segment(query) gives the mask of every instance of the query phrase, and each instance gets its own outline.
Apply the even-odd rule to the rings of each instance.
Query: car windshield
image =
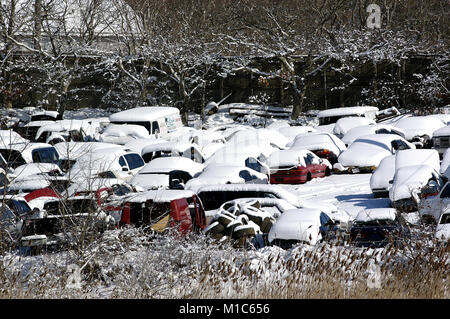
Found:
[[[389,219],[373,219],[375,220],[365,221],[355,221],[354,225],[358,227],[367,227],[386,226],[394,226],[396,223],[396,221]]]
[[[450,214],[446,214],[442,215],[440,222],[440,224],[450,224]]]
[[[34,150],[32,153],[33,158],[33,162],[48,163],[59,164],[59,158],[58,154],[54,148],[53,147],[49,147],[47,148],[43,148]]]

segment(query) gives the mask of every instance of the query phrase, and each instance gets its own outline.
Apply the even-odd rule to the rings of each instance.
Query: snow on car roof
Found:
[[[320,111],[317,115],[318,118],[324,117],[328,117],[339,116],[356,114],[358,115],[362,115],[369,111],[375,112],[379,110],[377,107],[371,106],[353,106],[355,107],[350,107],[334,108]]]
[[[195,162],[189,158],[183,157],[160,157],[152,160],[140,169],[137,174],[156,173],[171,172],[169,171],[178,170],[185,171],[191,174],[191,177],[197,173],[202,171],[205,165]]]
[[[119,137],[128,136],[132,136],[136,138],[148,138],[149,136],[148,130],[143,126],[139,125],[129,124],[109,124],[104,131],[103,130],[102,136],[115,136]]]
[[[233,137],[229,141],[229,143],[244,144],[250,145],[253,144],[258,144],[262,142],[273,144],[281,148],[285,147],[290,140],[278,131],[264,128],[259,129],[247,130],[241,130],[235,133]]]
[[[372,175],[371,174],[370,183],[371,189],[378,189],[385,188],[389,187],[389,181],[393,179],[395,172],[395,163],[396,155],[391,155],[384,158],[380,161],[379,165]]]
[[[137,153],[141,154],[142,150],[144,147],[149,145],[168,142],[167,140],[160,138],[155,138],[153,134],[151,137],[147,138],[140,138],[131,140],[123,145],[123,146],[132,150],[136,152]]]
[[[154,106],[152,107],[139,107],[115,113],[109,116],[109,120],[112,122],[119,122],[124,121],[129,122],[133,122],[152,121],[158,118],[167,116],[176,115],[180,114],[180,111],[174,107]]]
[[[171,190],[160,189],[156,190],[150,190],[143,192],[132,194],[126,197],[124,202],[128,202],[139,203],[146,202],[147,200],[151,200],[154,202],[169,202],[176,199],[187,198],[191,197],[196,194],[192,191],[186,190]]]
[[[393,208],[374,208],[370,209],[367,209],[360,211],[357,215],[354,220],[356,222],[366,222],[376,220],[395,220],[396,216],[396,210]]]
[[[192,147],[197,147],[197,145],[189,142],[162,142],[158,143],[153,143],[142,148],[141,153],[142,154],[159,151],[163,151],[180,152],[182,153],[188,150]]]
[[[287,138],[291,140],[295,138],[297,135],[311,132],[315,132],[318,131],[314,128],[310,126],[284,126],[277,129],[277,130]]]
[[[273,152],[269,157],[266,162],[270,168],[277,168],[285,166],[306,166],[305,162],[304,157],[311,153],[310,151],[302,149],[291,149],[287,150],[282,150]]]
[[[45,132],[57,132],[74,130],[78,130],[82,128],[88,129],[89,124],[87,121],[81,120],[61,120],[56,122],[55,122],[44,125],[41,126],[38,130],[36,134],[36,139],[37,139]]]
[[[312,208],[300,208],[286,211],[279,216],[277,220],[271,228],[268,235],[269,243],[275,239],[283,239],[290,240],[288,239],[303,240],[307,242],[311,241],[315,242],[318,236],[317,228],[320,226],[320,219],[321,210]]]
[[[338,155],[343,151],[347,149],[344,143],[337,137],[334,134],[322,132],[314,132],[297,136],[292,143],[286,145],[292,149],[299,148],[306,149],[312,151],[323,149],[327,149]]]
[[[380,162],[384,157],[392,155],[392,148],[391,141],[399,139],[403,140],[400,136],[393,134],[371,134],[369,135],[365,135],[355,140],[348,148],[348,149],[341,154],[338,159],[339,163],[345,166],[357,166],[361,167],[378,166]]]
[[[47,120],[40,120],[38,121],[31,121],[25,124],[24,127],[31,127],[38,126],[42,126],[50,124],[55,123],[55,121]]]
[[[370,124],[368,125],[364,125],[355,127],[348,130],[346,134],[341,139],[345,144],[349,145],[355,140],[359,137],[366,135],[372,134],[376,134],[376,131],[383,129],[385,129],[389,131],[395,131],[402,134],[400,136],[404,137],[404,132],[401,128],[393,126],[394,125],[380,124]]]
[[[450,125],[447,125],[433,132],[433,137],[448,136],[450,136]]]
[[[375,122],[373,119],[364,117],[346,117],[339,119],[335,124],[335,125],[333,129],[333,133],[337,135],[343,135],[347,133],[350,129],[360,126],[371,124],[375,124]]]
[[[0,138],[1,144],[6,145],[13,143],[25,143],[29,142],[28,140],[24,138],[19,134],[11,129],[7,129],[9,130],[0,130]]]
[[[411,116],[409,117],[404,117],[394,124],[395,126],[400,128],[405,131],[405,135],[407,140],[411,140],[413,137],[418,136],[427,135],[431,137],[433,136],[433,132],[447,125],[444,121],[436,117],[424,116]]]
[[[396,158],[395,165],[396,169],[407,166],[416,165],[428,165],[432,167],[437,171],[441,170],[440,169],[440,160],[438,151],[434,149],[409,149],[405,150],[401,150],[396,153]]]
[[[54,145],[54,147],[58,153],[61,159],[69,159],[74,160],[87,153],[97,150],[102,149],[121,148],[121,146],[116,144],[111,143],[97,142],[61,142]]]
[[[56,170],[60,171],[60,167],[56,164],[50,163],[29,163],[17,167],[14,171],[12,175],[13,177],[17,179],[21,179],[26,177],[30,175],[40,174],[54,170]]]

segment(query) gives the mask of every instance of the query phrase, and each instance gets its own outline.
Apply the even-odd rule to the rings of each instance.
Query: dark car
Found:
[[[78,196],[65,199],[63,198],[55,198],[50,200],[45,203],[42,210],[35,209],[33,214],[24,220],[22,230],[21,247],[26,254],[34,250],[44,248],[48,250],[52,250],[59,247],[64,244],[76,243],[81,240],[84,240],[107,227],[107,220],[101,210],[95,198],[91,196]]]
[[[403,245],[407,242],[411,235],[407,223],[401,215],[396,213],[394,209],[386,208],[382,208],[376,209],[367,210],[358,214],[358,215],[352,224],[350,231],[350,242],[357,247],[370,247],[375,248],[384,247],[390,243],[398,247]]]

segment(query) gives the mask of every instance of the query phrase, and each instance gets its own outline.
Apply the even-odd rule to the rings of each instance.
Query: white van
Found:
[[[109,120],[111,124],[128,124],[144,126],[148,131],[150,135],[157,135],[163,139],[183,126],[179,109],[172,107],[167,107],[157,106],[155,107],[139,107],[115,113],[109,116]]]

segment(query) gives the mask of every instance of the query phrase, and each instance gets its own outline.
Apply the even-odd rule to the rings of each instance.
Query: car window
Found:
[[[14,213],[9,209],[9,207],[4,206],[0,206],[0,213],[1,213],[0,217],[0,221],[3,222],[9,220],[16,218],[15,217]]]
[[[105,171],[105,172],[98,173],[97,176],[100,178],[116,178],[116,177],[113,172],[109,171]]]
[[[160,130],[159,125],[157,121],[153,121],[152,124],[152,134],[155,134],[160,132]]]
[[[450,224],[450,214],[446,214],[442,215],[440,222],[440,224]]]
[[[122,155],[119,159],[119,163],[121,167],[127,167],[126,161],[125,160],[123,156]]]
[[[10,167],[14,169],[22,165],[26,164],[26,163],[20,152],[16,150],[2,149],[1,148],[0,153],[2,156],[7,162],[9,167]]]
[[[239,177],[243,178],[246,182],[253,180],[255,178],[246,170],[242,170],[241,172],[240,170]]]
[[[449,198],[450,196],[450,183],[448,183],[444,188],[441,193],[440,198]]]
[[[43,163],[49,163],[58,164],[59,160],[59,158],[58,154],[54,148],[53,147],[49,147],[47,148],[43,148],[37,149],[32,151],[33,162],[36,162],[35,159],[37,160],[38,158],[38,162]]]
[[[8,182],[5,174],[4,173],[0,173],[0,187],[4,187],[7,183]]]
[[[16,213],[20,216],[24,215],[31,211],[31,209],[27,203],[21,200],[13,200],[15,199],[11,200],[6,204],[14,209]]]
[[[262,170],[262,166],[255,158],[251,157],[250,157],[245,160],[245,166],[254,170],[258,172],[261,172]]]
[[[321,213],[320,215],[320,219],[321,225],[325,225],[326,224],[331,220],[329,216],[324,213]]]
[[[312,163],[312,158],[311,154],[307,154],[304,158],[306,166],[307,165],[311,165]]]
[[[124,155],[128,163],[129,169],[132,170],[144,166],[145,164],[142,158],[138,154],[132,153],[130,154],[128,154]]]

